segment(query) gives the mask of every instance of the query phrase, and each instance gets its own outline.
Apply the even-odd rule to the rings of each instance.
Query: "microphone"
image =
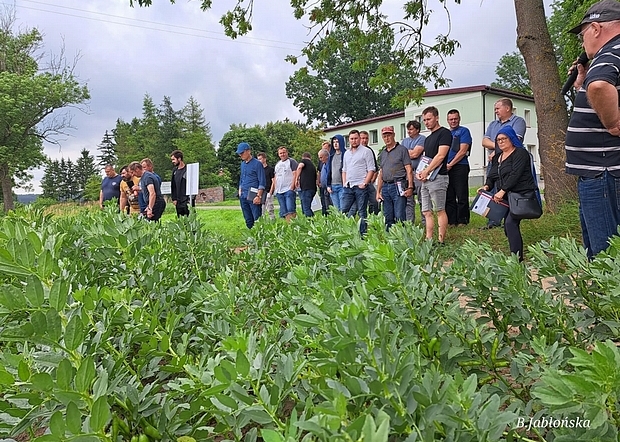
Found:
[[[578,75],[578,70],[576,65],[571,72],[564,85],[561,91],[561,95],[566,95],[576,80]],[[582,52],[577,59],[577,63],[582,65],[585,67],[588,61],[588,57],[586,53]]]

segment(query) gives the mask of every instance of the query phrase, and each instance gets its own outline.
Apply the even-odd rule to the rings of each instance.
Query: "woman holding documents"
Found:
[[[499,181],[496,186],[500,189],[493,196],[494,201],[507,204],[508,192],[524,192],[538,190],[532,171],[531,156],[522,143],[511,126],[504,126],[498,131],[495,141],[501,152],[498,160],[499,168]],[[523,242],[520,230],[520,219],[514,219],[509,211],[505,218],[504,229],[508,240],[511,253],[519,254],[519,261],[523,261]],[[488,180],[482,190],[489,191],[493,186]]]

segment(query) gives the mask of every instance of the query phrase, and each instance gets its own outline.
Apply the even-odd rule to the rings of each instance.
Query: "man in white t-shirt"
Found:
[[[278,155],[280,159],[274,168],[274,177],[270,193],[276,196],[280,205],[279,213],[280,217],[284,218],[288,221],[296,216],[296,211],[295,174],[298,164],[294,159],[290,158],[286,147],[282,146],[278,148]]]

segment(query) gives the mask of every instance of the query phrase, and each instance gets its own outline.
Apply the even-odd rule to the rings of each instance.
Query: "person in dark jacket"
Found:
[[[344,190],[342,180],[342,159],[345,153],[346,147],[345,141],[343,135],[338,134],[330,139],[330,145],[328,165],[330,173],[328,174],[327,181],[327,191],[330,195],[332,203],[338,211],[340,211],[342,196]]]
[[[189,216],[190,212],[189,208],[190,198],[186,193],[187,181],[187,168],[184,162],[183,152],[179,150],[175,150],[169,155],[174,168],[172,173],[171,186],[171,198],[176,209],[177,217],[184,216]]]
[[[321,150],[319,151],[318,156],[319,160],[317,170],[317,186],[319,190],[322,212],[323,216],[328,215],[329,207],[333,205],[330,195],[327,190],[327,183],[329,172],[329,152],[330,142],[324,142]]]
[[[508,192],[512,191],[519,192],[535,191],[538,187],[533,173],[532,160],[531,154],[527,151],[511,126],[504,126],[497,133],[495,140],[501,151],[498,160],[498,181],[496,185],[499,190],[494,194],[493,200],[507,204]],[[520,261],[523,261],[523,241],[520,229],[520,220],[514,219],[509,211],[504,220],[504,229],[508,240],[511,253],[517,254]],[[493,179],[488,178],[483,190],[488,191],[493,188]]]

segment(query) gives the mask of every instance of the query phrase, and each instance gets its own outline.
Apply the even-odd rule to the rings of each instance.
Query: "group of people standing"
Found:
[[[106,165],[104,169],[106,174],[102,182],[99,203],[102,209],[106,201],[116,199],[118,202],[120,211],[131,215],[140,216],[150,221],[158,221],[165,211],[166,203],[161,190],[162,179],[154,170],[153,161],[147,157],[139,162],[135,161],[126,166],[121,167],[120,174],[116,174],[113,165]],[[183,160],[183,152],[175,149],[170,156],[173,167],[171,185],[171,198],[178,216],[189,216],[190,196],[186,195],[187,175],[187,167]]]
[[[435,234],[435,218],[438,224],[437,243],[443,246],[449,225],[466,225],[470,222],[469,177],[470,168],[468,159],[473,139],[468,128],[461,125],[461,114],[456,108],[447,112],[448,129],[440,124],[438,108],[431,106],[422,111],[422,120],[429,134],[425,136],[420,134],[421,126],[420,121],[412,120],[407,123],[407,137],[400,142],[396,141],[394,128],[390,126],[382,127],[381,134],[384,144],[377,157],[368,145],[369,137],[368,132],[353,129],[348,134],[348,149],[343,135],[336,135],[324,142],[318,154],[318,167],[314,165],[310,153],[304,153],[299,163],[289,156],[288,149],[283,146],[278,149],[279,162],[273,168],[267,164],[265,153],[260,152],[257,160],[252,157],[249,143],[240,143],[236,152],[242,159],[239,195],[246,224],[250,229],[265,208],[271,207],[270,215],[273,219],[273,197],[277,198],[280,208],[280,217],[289,220],[296,216],[296,199],[299,194],[303,215],[313,216],[312,203],[318,188],[323,214],[327,214],[329,205],[350,216],[360,216],[360,234],[366,234],[368,212],[378,213],[381,203],[387,229],[397,222],[415,221],[416,195],[420,206],[427,239],[432,240]],[[523,148],[522,140],[526,129],[525,120],[513,114],[513,105],[510,99],[502,98],[495,103],[496,120],[489,124],[482,145],[490,150],[488,176],[484,189],[493,192],[496,198],[505,200],[509,191],[537,185],[531,173],[527,182],[519,175],[523,161],[531,165],[531,155],[524,149],[513,156],[513,151],[502,147]],[[523,247],[518,220],[508,218],[505,227],[511,250],[522,258]]]
[[[443,246],[448,225],[465,225],[469,223],[469,168],[468,156],[471,148],[472,138],[469,129],[460,125],[460,112],[454,108],[449,111],[447,119],[449,130],[439,123],[439,113],[437,107],[431,106],[422,111],[422,120],[426,128],[431,133],[426,136],[420,134],[422,124],[414,119],[406,124],[408,136],[400,143],[396,141],[393,126],[384,127],[381,132],[385,145],[379,155],[380,168],[377,189],[377,198],[383,201],[387,228],[399,221],[408,221],[415,222],[415,195],[417,195],[425,227],[427,239],[433,239],[434,235],[435,215],[438,223],[437,242]]]

